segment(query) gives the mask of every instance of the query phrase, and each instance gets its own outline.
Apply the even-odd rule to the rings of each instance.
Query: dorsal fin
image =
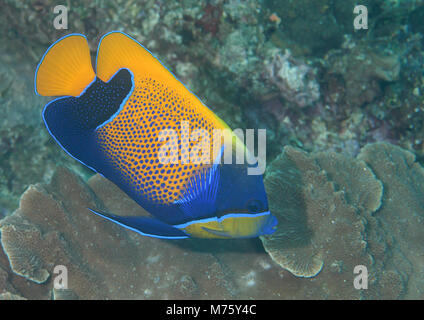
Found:
[[[70,34],[56,41],[46,52],[42,58],[37,68],[35,75],[35,93],[44,96],[79,96],[87,86],[96,79],[91,63],[89,47],[85,36],[80,34]]]
[[[138,42],[129,36],[119,31],[112,31],[103,36],[99,44],[97,55],[96,68],[97,76],[104,81],[108,81],[111,76],[118,70],[122,68],[127,68],[137,74],[149,77],[156,80],[168,83],[173,87],[177,87],[186,89],[182,83],[180,83],[170,71],[162,65],[163,64]]]
[[[103,36],[100,41],[97,52],[96,65],[96,76],[106,83],[119,69],[125,68],[132,71],[135,78],[141,76],[153,79],[170,87],[189,99],[193,108],[201,108],[203,113],[208,116],[217,120],[217,128],[226,129],[230,129],[227,124],[202,103],[199,98],[190,91],[153,55],[137,41],[125,33],[118,31],[111,31]],[[236,142],[244,148],[244,144],[237,137]]]

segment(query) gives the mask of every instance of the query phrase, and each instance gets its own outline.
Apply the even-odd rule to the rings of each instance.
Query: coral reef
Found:
[[[0,221],[1,242],[4,253],[0,252],[0,299],[24,298],[31,299],[191,299],[392,299],[399,298],[422,299],[424,294],[424,281],[421,273],[424,211],[422,196],[424,189],[424,169],[416,162],[413,154],[396,146],[385,143],[378,143],[365,146],[356,158],[333,152],[318,152],[309,154],[288,146],[269,166],[265,181],[271,209],[280,221],[276,233],[261,239],[269,256],[264,252],[259,239],[243,239],[231,241],[220,241],[193,239],[170,241],[143,237],[88,212],[89,207],[127,215],[144,215],[148,214],[111,183],[97,174],[86,182],[67,169],[60,169],[54,174],[50,183],[30,186],[22,196],[19,208],[11,215]],[[356,290],[353,285],[354,275],[353,270],[356,265],[366,265],[369,275],[369,286],[367,290]],[[54,267],[63,264],[68,270],[68,289],[54,289]]]
[[[366,250],[365,222],[357,212],[360,208],[370,213],[378,208],[382,191],[381,186],[370,171],[363,171],[364,163],[356,164],[340,155],[333,153],[319,153],[311,156],[287,146],[284,151],[270,166],[265,182],[270,203],[270,209],[279,218],[279,227],[275,234],[262,237],[265,249],[277,263],[297,276],[304,277],[312,277],[317,275],[316,282],[323,288],[321,298],[351,299],[362,298],[362,293],[354,288],[349,280],[353,274],[353,268],[357,265],[372,266],[372,257]],[[328,167],[336,171],[342,167],[345,171],[335,184],[326,170]],[[355,199],[347,198],[346,192],[352,192]],[[370,190],[362,190],[364,183],[369,186]],[[335,289],[337,283],[346,285]],[[360,197],[364,194],[373,193],[368,197]],[[362,177],[355,176],[361,172]]]
[[[157,1],[73,1],[69,8],[69,30],[57,30],[52,26],[54,4],[50,1],[5,0],[1,2],[0,26],[0,90],[0,213],[5,254],[0,249],[0,299],[37,298],[212,298],[423,298],[422,254],[418,245],[422,240],[422,170],[418,163],[424,160],[424,91],[423,8],[421,0],[402,1],[364,0],[370,18],[368,30],[355,31],[352,26],[354,1],[270,0]],[[275,237],[263,238],[265,247],[276,263],[263,250],[259,240],[227,242],[182,241],[177,243],[139,237],[91,216],[84,207],[88,204],[126,214],[140,213],[140,209],[111,184],[96,175],[86,184],[76,176],[86,179],[92,174],[61,150],[47,134],[40,113],[48,99],[33,94],[33,76],[36,65],[48,46],[64,34],[78,32],[87,35],[93,55],[101,35],[111,30],[123,30],[141,42],[215,112],[233,128],[265,128],[267,132],[267,160],[278,159],[268,168],[266,180],[273,210],[279,213],[283,223]],[[352,265],[370,261],[370,290],[359,292],[352,289]],[[70,291],[53,290],[53,267],[57,264],[69,264],[73,284]],[[59,165],[69,166],[76,174],[61,169],[54,173]],[[301,148],[310,154],[287,147],[280,156],[282,145]],[[405,149],[385,144],[367,144],[380,141],[390,142]],[[189,260],[199,261],[200,269],[190,265]],[[24,255],[15,254],[22,247],[28,248]],[[344,246],[352,251],[351,257],[342,250]],[[125,270],[122,261],[137,272]],[[55,257],[49,249],[58,248]]]
[[[291,47],[304,55],[320,55],[324,54],[331,49],[337,48],[343,43],[343,35],[348,34],[354,34],[354,30],[352,24],[354,18],[353,9],[357,3],[355,0],[347,0],[342,2],[327,0],[320,1],[306,0],[299,0],[294,2],[289,0],[265,0],[267,7],[281,19],[281,23],[278,26],[278,31],[281,35],[280,38],[284,38],[285,45]],[[382,10],[381,5],[386,1],[378,0],[365,0],[360,3],[367,7],[370,15],[376,14]]]
[[[234,281],[238,280],[240,286],[252,280],[243,278],[245,274],[240,274],[240,279],[230,277],[218,258],[205,248],[220,249],[217,244],[211,246],[211,242],[199,243],[191,241],[175,242],[143,237],[119,227],[90,213],[87,208],[104,208],[105,203],[108,210],[128,214],[146,214],[143,210],[111,183],[97,175],[86,184],[68,170],[60,169],[54,175],[49,185],[34,185],[29,187],[23,195],[18,210],[1,221],[1,238],[2,246],[10,262],[10,269],[3,254],[0,266],[2,271],[0,293],[10,298],[10,294],[33,299],[78,299],[163,299],[204,298],[213,299],[234,297],[239,292]],[[67,266],[69,290],[53,288],[55,274],[53,268],[58,265]],[[250,240],[228,248],[235,252],[258,252]],[[32,290],[22,290],[16,281],[24,281]],[[268,259],[263,252],[259,252],[255,262]]]
[[[335,96],[331,91],[328,95],[330,100],[327,102],[339,102],[342,104],[350,104],[350,108],[372,102],[377,96],[381,94],[381,81],[392,82],[398,79],[400,71],[400,60],[399,55],[393,52],[389,53],[378,52],[378,50],[362,43],[356,44],[351,39],[347,39],[346,48],[342,50],[332,50],[326,60],[329,65],[328,76],[337,75],[341,76],[346,90],[343,95]],[[340,101],[343,97],[344,101]]]
[[[78,162],[70,157],[57,146],[45,130],[34,134],[37,127],[29,125],[18,125],[8,128],[0,128],[0,179],[2,187],[0,199],[0,217],[9,214],[15,210],[19,201],[20,196],[29,183],[34,183],[49,179],[52,175],[55,169],[58,164],[65,164],[72,168],[78,168],[79,173],[89,174],[88,169],[82,168]]]
[[[415,155],[408,151],[386,143],[380,143],[364,146],[357,158],[366,162],[383,184],[384,190],[382,205],[375,216],[374,229],[370,233],[370,240],[376,244],[376,248],[370,248],[382,255],[375,258],[375,263],[378,268],[385,271],[379,285],[381,290],[399,292],[399,296],[403,296],[408,299],[424,299],[424,276],[422,270],[424,261],[423,249],[421,245],[424,241],[424,201],[423,197],[424,191],[424,169],[416,160]]]
[[[286,51],[284,55],[276,53],[271,62],[265,67],[268,73],[269,81],[275,84],[279,89],[280,94],[289,101],[294,103],[300,107],[304,107],[310,105],[318,100],[320,96],[319,85],[315,78],[314,71],[310,67],[303,63],[292,58],[290,52]]]
[[[261,237],[266,250],[277,263],[295,275],[301,277],[316,277],[316,281],[324,288],[330,287],[327,298],[377,298],[390,299],[405,298],[418,299],[423,297],[424,291],[421,269],[423,251],[419,244],[423,242],[424,206],[422,198],[424,191],[424,169],[416,162],[413,154],[396,146],[385,143],[376,143],[365,146],[356,158],[332,152],[305,153],[287,146],[283,153],[275,159],[268,169],[265,184],[269,198],[271,211],[278,217],[279,227],[275,234]],[[353,274],[353,268],[357,265],[367,266],[369,274],[369,290],[359,291],[351,287],[340,291],[333,290],[334,281],[340,277],[339,281]]]

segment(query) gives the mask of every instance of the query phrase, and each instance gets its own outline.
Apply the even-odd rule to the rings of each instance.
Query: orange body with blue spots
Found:
[[[45,106],[42,116],[50,133],[63,149],[79,161],[114,182],[133,199],[151,213],[153,217],[127,217],[91,210],[96,214],[144,235],[165,238],[184,238],[188,237],[217,238],[251,237],[274,232],[276,219],[270,214],[261,176],[248,176],[245,164],[221,164],[223,151],[246,147],[238,138],[232,138],[232,133],[228,126],[208,108],[178,80],[146,49],[130,37],[120,32],[112,32],[105,35],[99,43],[96,62],[96,74],[92,68],[87,41],[83,35],[73,34],[59,40],[49,48],[37,68],[35,79],[35,93],[48,96],[61,96]],[[199,131],[211,139],[193,141],[191,134]],[[223,134],[217,138],[219,148],[211,143],[218,132]],[[196,154],[196,161],[192,161],[192,154]]]

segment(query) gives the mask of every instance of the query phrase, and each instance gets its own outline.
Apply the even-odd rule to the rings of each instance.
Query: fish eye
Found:
[[[256,213],[260,212],[263,206],[261,201],[256,199],[252,199],[247,202],[246,206],[249,213]]]

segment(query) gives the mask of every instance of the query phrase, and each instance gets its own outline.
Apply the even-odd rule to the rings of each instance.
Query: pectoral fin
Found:
[[[225,238],[230,238],[232,237],[228,232],[212,229],[205,227],[202,226],[201,228],[206,231],[214,235]]]

